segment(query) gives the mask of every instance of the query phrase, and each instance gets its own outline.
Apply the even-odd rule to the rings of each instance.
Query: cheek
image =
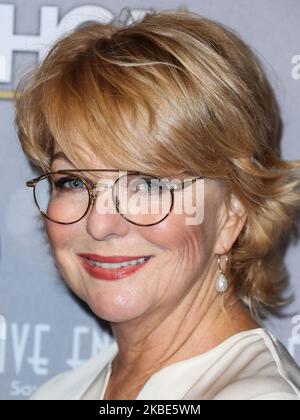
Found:
[[[56,265],[66,283],[76,292],[78,291],[70,284],[74,282],[77,276],[76,269],[76,264],[74,264],[74,247],[83,241],[80,240],[81,236],[81,231],[80,224],[78,223],[71,225],[62,225],[48,221],[47,221],[45,226],[53,257],[54,257]]]
[[[148,241],[154,242],[160,246],[178,253],[186,252],[191,258],[193,253],[199,255],[200,250],[205,250],[213,236],[211,231],[213,215],[208,208],[208,200],[205,200],[204,187],[203,180],[199,180],[198,184],[194,183],[192,188],[184,190],[184,194],[175,195],[173,207],[172,211],[167,218],[157,225],[148,230],[143,230]]]
[[[152,243],[163,251],[166,252],[161,253],[161,257],[167,260],[173,267],[184,266],[194,267],[200,263],[202,258],[206,258],[210,254],[213,247],[213,236],[208,224],[205,220],[199,225],[186,225],[184,216],[171,214],[164,221],[148,230],[144,229],[141,233],[148,242]],[[159,252],[157,257],[160,257]]]
[[[75,238],[79,235],[80,231],[79,224],[67,225],[63,225],[52,222],[48,220],[45,223],[45,227],[50,244],[54,252],[59,249],[70,248],[74,242]]]
[[[62,225],[49,221],[45,221],[45,227],[55,262],[61,276],[65,282],[79,297],[84,298],[85,293],[84,288],[84,284],[80,279],[80,274],[78,266],[78,263],[74,258],[75,253],[73,248],[81,242],[81,237],[82,228],[79,223],[71,225]]]

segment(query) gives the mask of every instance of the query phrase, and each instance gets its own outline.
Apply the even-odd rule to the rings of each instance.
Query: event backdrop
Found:
[[[105,325],[100,324],[66,289],[54,266],[46,240],[40,225],[35,218],[36,212],[30,191],[25,187],[25,181],[36,175],[20,150],[14,124],[14,104],[12,98],[13,90],[19,78],[43,57],[49,46],[57,37],[86,21],[96,20],[107,23],[118,16],[126,25],[150,9],[171,9],[182,6],[228,25],[237,31],[255,50],[263,62],[279,98],[284,126],[282,145],[282,154],[287,159],[300,158],[299,134],[300,130],[300,0],[233,0],[163,1],[49,0],[16,0],[10,2],[0,1],[0,157],[1,161],[0,218],[1,263],[0,270],[0,399],[25,399],[41,383],[61,371],[73,368],[110,343],[112,339]],[[292,355],[300,362],[300,245],[292,242],[285,257],[295,300],[285,311],[287,315],[282,318],[271,318],[264,321],[268,329],[284,343]]]

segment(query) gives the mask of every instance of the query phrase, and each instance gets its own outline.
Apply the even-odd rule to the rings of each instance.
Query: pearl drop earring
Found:
[[[228,282],[224,272],[222,270],[220,264],[220,255],[218,255],[218,267],[219,273],[216,279],[216,289],[218,293],[223,293],[227,290],[228,286]],[[227,254],[225,256],[226,260],[226,264],[227,263],[229,259]]]

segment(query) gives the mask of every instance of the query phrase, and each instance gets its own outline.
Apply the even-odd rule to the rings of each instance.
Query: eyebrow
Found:
[[[69,164],[73,166],[73,164],[70,160],[65,154],[64,152],[60,151],[59,151],[57,152],[53,155],[52,162],[51,162],[52,164],[55,159],[62,159],[66,160]]]

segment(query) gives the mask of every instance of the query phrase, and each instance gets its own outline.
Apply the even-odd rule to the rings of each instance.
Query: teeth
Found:
[[[89,264],[96,267],[106,268],[111,269],[115,269],[124,267],[128,266],[137,265],[142,263],[149,259],[149,257],[142,257],[144,258],[140,258],[124,262],[118,263],[103,263],[89,259],[88,260]]]

